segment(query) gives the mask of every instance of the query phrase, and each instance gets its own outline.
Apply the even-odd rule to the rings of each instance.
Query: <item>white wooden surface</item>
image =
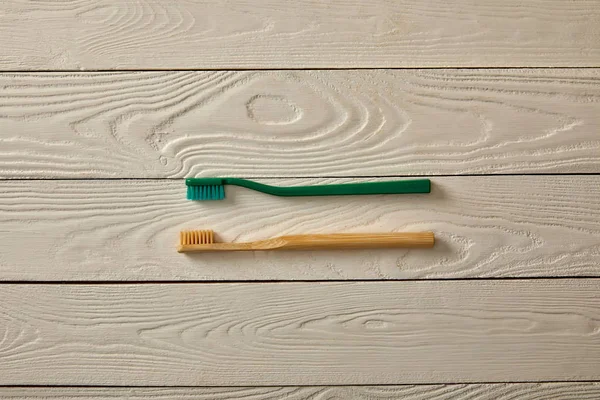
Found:
[[[511,0],[455,1],[381,0],[366,2],[358,0],[306,1],[271,0],[246,1],[192,0],[165,1],[157,0],[84,0],[42,1],[5,0],[0,3],[0,35],[3,39],[0,68],[7,70],[118,69],[181,69],[380,67],[403,67],[590,66],[600,66],[600,12],[596,1],[576,0]]]
[[[287,387],[187,388],[60,388],[51,387],[37,388],[20,387],[0,388],[0,398],[8,400],[30,400],[34,399],[63,400],[105,400],[114,399],[143,400],[147,399],[158,400],[295,400],[332,400],[337,399],[352,400],[518,400],[597,400],[600,396],[600,385],[596,383],[571,383],[474,384],[383,386]]]
[[[281,280],[504,277],[511,276],[600,276],[600,176],[498,176],[494,177],[432,177],[432,194],[318,198],[281,198],[235,187],[226,186],[226,199],[221,201],[193,202],[185,199],[185,186],[182,180],[8,181],[0,181],[0,280],[64,281],[70,280]],[[179,254],[174,251],[180,230],[213,229],[224,242],[257,240],[285,234],[351,232],[435,231],[437,245],[432,249],[404,249],[340,251],[311,251],[237,253]],[[349,179],[270,179],[263,182],[282,185],[345,182]]]
[[[4,0],[0,10],[0,282],[0,399],[269,399],[558,400],[599,399],[600,363],[600,244],[600,3],[596,0],[454,0],[295,1],[279,0],[72,0],[50,1]],[[251,240],[287,233],[434,230],[438,239],[433,250],[269,253],[184,256],[173,251],[179,229],[215,229],[223,240]],[[435,176],[432,194],[395,197],[283,199],[229,187],[227,200],[210,204],[185,201],[183,180],[163,179],[221,175],[267,178],[270,184],[301,184],[420,175]],[[567,279],[465,280],[461,278],[560,277]],[[262,282],[217,283],[223,280]]]
[[[417,70],[189,72],[46,74],[0,74],[0,178],[153,178],[193,176],[245,176],[296,177],[461,174],[600,172],[600,69],[565,69],[467,70]]]
[[[323,283],[84,285],[2,285],[0,290],[1,330],[0,385],[159,385],[163,386],[288,385],[379,384],[557,380],[597,380],[600,376],[600,279],[576,280],[458,281]]]

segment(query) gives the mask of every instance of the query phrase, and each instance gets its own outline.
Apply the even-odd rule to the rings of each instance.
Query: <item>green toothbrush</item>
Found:
[[[277,196],[327,196],[350,195],[397,194],[420,193],[429,193],[431,185],[429,179],[377,182],[370,182],[308,186],[282,187],[267,185],[239,178],[186,178],[187,190],[187,200],[221,200],[225,198],[224,185],[235,185]]]

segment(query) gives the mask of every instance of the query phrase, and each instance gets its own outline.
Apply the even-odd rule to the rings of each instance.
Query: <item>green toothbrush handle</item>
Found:
[[[431,189],[430,179],[394,181],[339,184],[308,186],[300,186],[282,187],[266,185],[255,182],[237,178],[223,178],[224,183],[244,187],[261,192],[278,196],[327,196],[350,195],[398,194],[419,193],[429,193]]]

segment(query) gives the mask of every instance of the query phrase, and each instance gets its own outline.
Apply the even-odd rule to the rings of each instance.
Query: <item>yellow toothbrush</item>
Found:
[[[215,243],[214,232],[210,230],[197,230],[180,232],[180,242],[177,248],[177,252],[244,251],[271,250],[307,250],[330,249],[359,249],[382,248],[432,248],[435,241],[433,232],[380,233],[362,234],[315,234],[282,236],[269,239],[243,243]]]

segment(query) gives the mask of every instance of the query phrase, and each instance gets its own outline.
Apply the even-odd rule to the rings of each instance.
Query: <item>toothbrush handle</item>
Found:
[[[296,235],[284,236],[274,239],[279,244],[274,249],[306,250],[325,249],[358,249],[381,248],[430,248],[434,246],[435,240],[433,232],[408,232],[404,233],[387,233],[365,234],[336,234],[314,235]]]
[[[234,178],[225,178],[226,183],[244,187],[266,193],[279,196],[324,196],[357,195],[392,194],[425,193],[429,193],[431,189],[431,184],[429,179],[376,182],[370,182],[307,186],[282,187],[266,185],[259,183],[242,179]]]

